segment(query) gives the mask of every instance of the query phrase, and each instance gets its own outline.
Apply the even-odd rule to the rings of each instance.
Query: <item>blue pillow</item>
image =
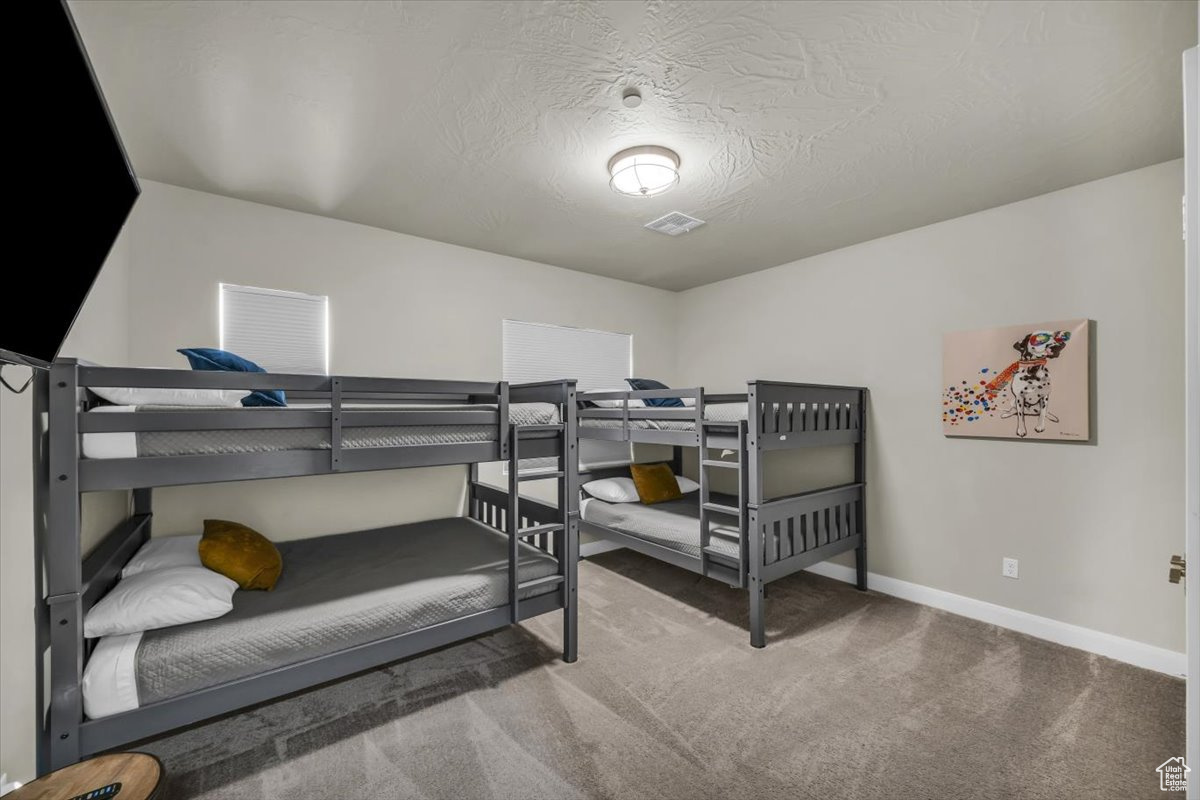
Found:
[[[664,384],[655,380],[639,378],[628,378],[627,382],[633,390],[644,390],[667,389],[671,388]],[[649,407],[686,407],[682,399],[675,397],[668,397],[666,398],[650,398],[644,399],[645,405]]]
[[[192,369],[199,371],[224,371],[263,373],[267,371],[255,363],[230,352],[213,348],[182,348],[177,351],[186,357]],[[286,398],[282,390],[258,390],[248,395],[241,400],[242,405],[247,407],[262,406],[272,406],[279,407],[286,406]]]

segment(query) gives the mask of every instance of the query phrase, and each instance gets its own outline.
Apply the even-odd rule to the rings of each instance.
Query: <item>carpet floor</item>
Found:
[[[1155,767],[1183,751],[1183,681],[805,573],[772,584],[768,605],[769,646],[761,651],[748,646],[746,594],[630,552],[617,551],[581,563],[580,660],[568,666],[558,659],[562,617],[556,614],[160,738],[137,748],[159,755],[168,771],[167,800],[323,798],[681,798],[880,798],[1161,798]]]

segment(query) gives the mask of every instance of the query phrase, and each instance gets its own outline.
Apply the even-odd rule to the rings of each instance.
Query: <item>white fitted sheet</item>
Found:
[[[123,635],[102,637],[97,643],[86,665],[82,683],[83,705],[85,716],[94,719],[139,708],[136,671],[136,654],[142,638],[142,631]]]

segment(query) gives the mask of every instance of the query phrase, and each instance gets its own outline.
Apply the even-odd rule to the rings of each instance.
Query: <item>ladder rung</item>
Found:
[[[737,507],[716,503],[708,502],[710,503],[703,503],[702,507],[706,510],[740,517],[740,511]]]
[[[708,460],[706,459],[701,462],[704,467],[711,467],[735,469],[740,469],[740,462],[731,462],[720,460]]]
[[[560,431],[564,428],[562,424],[546,424],[542,425],[524,425],[514,426],[514,431],[519,435],[524,433],[533,432]]]
[[[523,539],[538,535],[555,532],[563,530],[564,526],[560,523],[554,523],[535,526],[519,530],[517,534],[518,538]]]
[[[736,563],[737,557],[731,555],[724,551],[717,549],[714,545],[710,545],[704,548],[704,552],[710,557],[714,557],[728,563]]]
[[[529,481],[555,479],[560,478],[564,476],[564,472],[560,471],[554,471],[552,472],[540,472],[520,474],[517,477],[518,481]]]
[[[522,590],[551,585],[556,585],[563,582],[563,576],[558,574],[518,583],[517,589]]]

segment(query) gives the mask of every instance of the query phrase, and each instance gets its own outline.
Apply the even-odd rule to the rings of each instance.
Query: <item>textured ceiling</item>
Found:
[[[143,177],[672,289],[691,287],[1183,155],[1179,53],[1196,42],[1196,2],[826,2],[788,3],[146,2],[73,1],[71,5],[137,172]],[[606,160],[620,148],[648,143],[670,146],[683,158],[679,188],[656,199],[615,196],[607,186]],[[645,231],[640,225],[673,209],[699,216],[710,224],[676,239]],[[619,102],[625,86],[640,87],[646,102],[632,111]]]

